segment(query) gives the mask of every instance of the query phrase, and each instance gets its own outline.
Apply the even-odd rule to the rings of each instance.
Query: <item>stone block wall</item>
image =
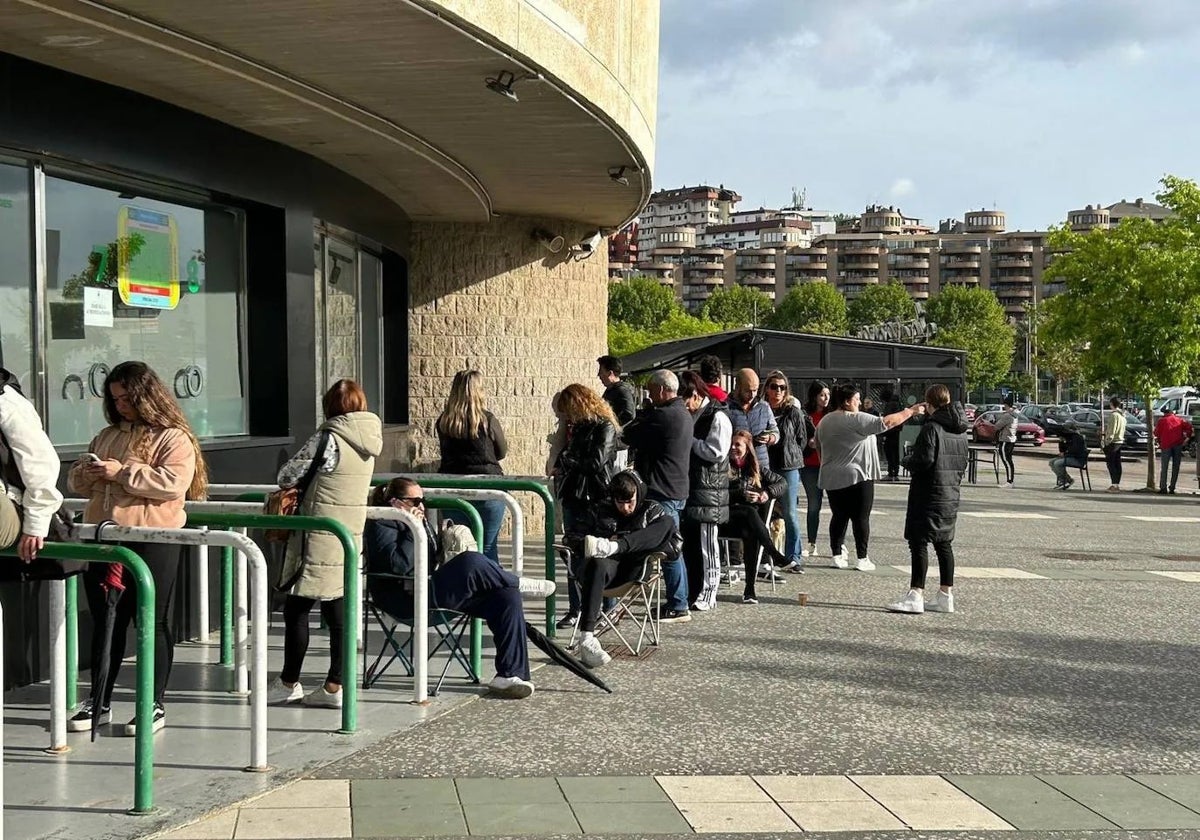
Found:
[[[607,256],[602,249],[586,260],[572,261],[549,255],[530,235],[536,227],[565,235],[569,243],[579,241],[587,232],[560,221],[501,216],[489,224],[445,223],[413,223],[409,256],[410,316],[410,389],[409,470],[436,471],[439,455],[435,426],[456,371],[473,367],[483,373],[488,406],[503,425],[510,449],[503,466],[507,474],[543,475],[548,448],[547,439],[555,425],[550,403],[553,393],[575,381],[597,388],[594,359],[606,352]]]

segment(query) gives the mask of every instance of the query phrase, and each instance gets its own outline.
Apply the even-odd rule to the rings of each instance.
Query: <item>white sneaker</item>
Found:
[[[816,543],[809,543],[807,548],[807,552],[803,555],[809,558],[818,556],[818,551]]]
[[[594,636],[590,636],[581,640],[578,646],[578,655],[581,662],[590,669],[598,668],[610,662],[612,657],[606,652]]]
[[[849,566],[848,558],[844,548],[839,554],[832,556],[831,562],[833,567],[841,569],[847,569]]]
[[[876,569],[876,565],[867,556],[862,558],[858,558],[856,564],[856,569],[860,571],[871,571]]]
[[[603,558],[608,557],[616,552],[616,542],[605,538],[587,535],[584,541],[584,554],[585,558]]]
[[[923,594],[920,590],[910,589],[903,598],[898,601],[888,605],[887,609],[892,612],[912,614],[920,614],[925,611],[926,605]]]
[[[522,595],[532,597],[545,598],[555,593],[557,584],[553,581],[543,579],[519,577],[519,591]]]
[[[534,684],[515,676],[504,676],[496,675],[489,684],[489,688],[492,693],[510,699],[525,699],[534,693]]]
[[[924,605],[925,609],[932,612],[954,613],[954,599],[953,594],[944,592],[939,589],[932,599],[926,601]]]
[[[301,684],[297,682],[289,687],[277,676],[268,686],[267,695],[267,705],[283,705],[301,702],[304,698],[304,690]]]
[[[314,707],[340,709],[342,706],[342,698],[343,694],[341,690],[334,692],[328,692],[323,684],[316,690],[303,696],[303,703],[305,706]]]

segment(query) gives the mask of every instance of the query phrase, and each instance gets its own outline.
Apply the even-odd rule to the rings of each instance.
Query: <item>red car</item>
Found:
[[[976,442],[994,442],[996,438],[996,426],[997,412],[991,411],[981,414],[974,422],[971,429],[972,440]],[[1018,415],[1017,438],[1018,442],[1025,441],[1032,442],[1034,446],[1042,446],[1045,440],[1045,433],[1041,426]]]

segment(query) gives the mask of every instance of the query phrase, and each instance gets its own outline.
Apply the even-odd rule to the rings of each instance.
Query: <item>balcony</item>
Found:
[[[1032,254],[1034,249],[1032,244],[1015,242],[1006,243],[993,245],[992,251],[999,254]]]
[[[1028,300],[1033,298],[1034,294],[1034,289],[1027,287],[994,286],[992,290],[995,295],[1001,300],[1014,299]]]
[[[1002,268],[1024,268],[1028,269],[1032,267],[1032,260],[1027,258],[1025,259],[1010,257],[1000,257],[996,263],[997,267]]]
[[[892,250],[891,253],[898,255],[917,256],[927,256],[931,253],[931,249],[927,247],[906,247],[902,248],[897,248]]]
[[[720,273],[724,271],[725,265],[723,261],[712,261],[701,258],[700,260],[693,257],[688,261],[684,262],[685,267],[689,270],[716,272]]]
[[[943,245],[942,250],[943,254],[973,254],[977,255],[982,253],[982,246],[974,245],[969,245],[949,243]]]
[[[942,265],[944,270],[969,269],[973,269],[977,270],[980,266],[980,260],[977,258],[953,258],[943,261]]]
[[[908,260],[900,260],[890,263],[890,267],[895,271],[900,270],[928,270],[931,262],[927,259],[910,259]]]
[[[1010,284],[1015,285],[1033,285],[1033,276],[1028,274],[1008,273],[1003,274],[997,274],[992,277],[992,285],[999,285]]]
[[[868,246],[858,245],[854,245],[841,248],[838,253],[845,254],[868,254],[878,256],[881,246],[875,245]]]

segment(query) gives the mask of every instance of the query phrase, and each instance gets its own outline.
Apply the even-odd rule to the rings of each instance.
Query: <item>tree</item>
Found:
[[[1176,214],[1161,224],[1138,218],[1127,219],[1114,229],[1097,229],[1084,234],[1061,228],[1051,230],[1047,247],[1060,254],[1046,270],[1065,286],[1063,292],[1046,302],[1047,317],[1041,333],[1054,345],[1077,346],[1083,374],[1092,382],[1132,391],[1151,404],[1161,386],[1183,382],[1200,364],[1200,188],[1192,181],[1167,175],[1156,198]],[[1147,458],[1147,488],[1155,488],[1153,458]]]
[[[829,335],[844,335],[847,330],[847,313],[845,299],[833,286],[825,282],[819,281],[794,286],[788,293],[765,322],[765,326],[777,329]]]
[[[648,277],[636,276],[608,286],[608,318],[610,322],[622,322],[636,329],[653,329],[664,322],[679,306],[673,290]]]
[[[608,322],[608,352],[613,355],[624,356],[638,351],[658,342],[707,334],[719,331],[721,327],[709,321],[691,316],[677,307],[661,324],[651,329],[639,329],[622,322]]]
[[[894,320],[908,321],[916,318],[916,306],[904,287],[898,283],[890,282],[884,284],[868,285],[859,295],[849,302],[847,309],[849,325],[851,329],[879,324]]]
[[[766,294],[758,290],[743,286],[736,286],[729,288],[717,289],[705,303],[701,311],[701,317],[718,324],[729,327],[736,327],[762,324],[773,310],[773,302]]]
[[[1003,309],[996,297],[986,289],[948,286],[929,299],[926,309],[926,317],[938,327],[930,345],[967,350],[965,377],[968,391],[994,388],[1008,376],[1014,353],[1014,328],[1007,320]]]

